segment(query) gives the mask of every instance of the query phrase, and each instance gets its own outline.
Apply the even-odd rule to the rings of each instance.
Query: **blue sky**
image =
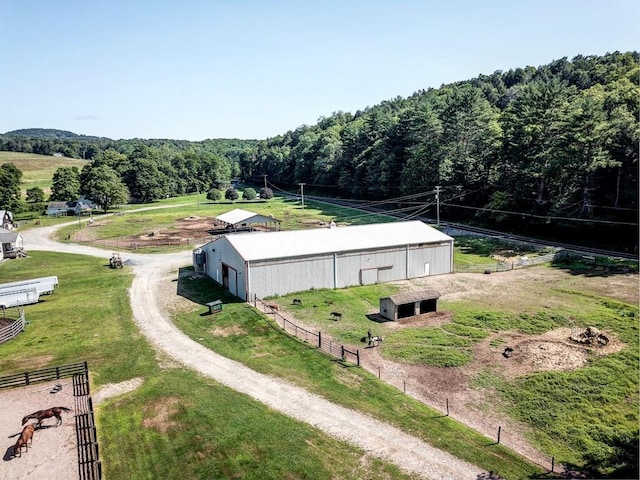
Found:
[[[101,0],[0,0],[0,133],[22,128],[57,128],[83,134],[120,138],[163,138],[197,140],[209,138],[265,138],[281,134],[339,110],[353,112],[398,96],[406,97],[416,91],[503,70],[527,66],[539,66],[561,58],[640,49],[640,2],[636,0],[495,0],[481,1],[337,0],[262,1],[222,0],[141,1]]]

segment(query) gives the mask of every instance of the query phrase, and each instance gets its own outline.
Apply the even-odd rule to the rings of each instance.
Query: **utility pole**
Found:
[[[439,195],[441,186],[436,186],[435,188],[436,190],[435,195],[437,206],[437,213],[436,211],[437,219],[436,226],[440,226],[440,197]]]
[[[266,191],[267,185],[267,174],[263,174],[264,180],[264,187]]]
[[[298,184],[301,188],[301,200],[302,210],[304,210],[304,185],[307,183],[298,183]]]

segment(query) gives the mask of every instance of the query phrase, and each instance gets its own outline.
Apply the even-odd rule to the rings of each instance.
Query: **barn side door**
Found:
[[[369,285],[374,284],[378,282],[378,268],[372,268],[370,269],[362,269],[360,272],[360,277],[361,285]]]
[[[234,268],[229,267],[228,288],[230,293],[237,296],[238,295],[237,282],[237,270],[233,269]]]

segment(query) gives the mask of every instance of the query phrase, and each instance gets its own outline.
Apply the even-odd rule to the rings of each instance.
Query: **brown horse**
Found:
[[[33,434],[35,430],[35,424],[29,424],[24,426],[14,446],[14,450],[13,455],[15,457],[17,452],[21,458],[21,450],[23,445],[28,453],[29,441],[32,445],[33,438]]]
[[[36,427],[40,427],[43,420],[55,416],[57,420],[56,422],[56,426],[62,424],[62,420],[61,415],[62,411],[70,411],[70,409],[66,407],[53,407],[46,410],[41,410],[28,415],[22,418],[22,426],[30,419],[37,419]]]

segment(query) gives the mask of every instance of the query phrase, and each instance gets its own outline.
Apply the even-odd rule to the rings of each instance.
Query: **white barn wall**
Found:
[[[207,275],[218,283],[223,285],[223,262],[237,272],[237,278],[231,279],[231,286],[235,287],[235,291],[230,290],[233,294],[244,299],[246,295],[245,282],[246,273],[244,260],[232,246],[228,242],[225,237],[222,237],[202,247],[202,250],[206,252],[206,264],[205,271]]]
[[[424,265],[429,263],[429,275],[435,275],[451,273],[453,262],[453,244],[443,244],[441,245],[427,245],[419,247],[415,246],[409,246],[408,261],[409,270],[407,278],[415,278],[425,276]]]
[[[250,281],[249,296],[251,297],[255,294],[260,298],[273,295],[281,295],[313,288],[333,288],[333,256],[324,255],[315,257],[302,257],[294,259],[285,259],[273,261],[253,262],[249,264],[249,275]]]
[[[362,270],[377,270],[377,274],[374,274],[375,280],[373,283],[403,279],[406,279],[406,248],[393,248],[373,251],[353,252],[344,253],[338,255],[338,277],[337,288],[342,288],[362,284]],[[380,280],[381,272],[386,280]]]

